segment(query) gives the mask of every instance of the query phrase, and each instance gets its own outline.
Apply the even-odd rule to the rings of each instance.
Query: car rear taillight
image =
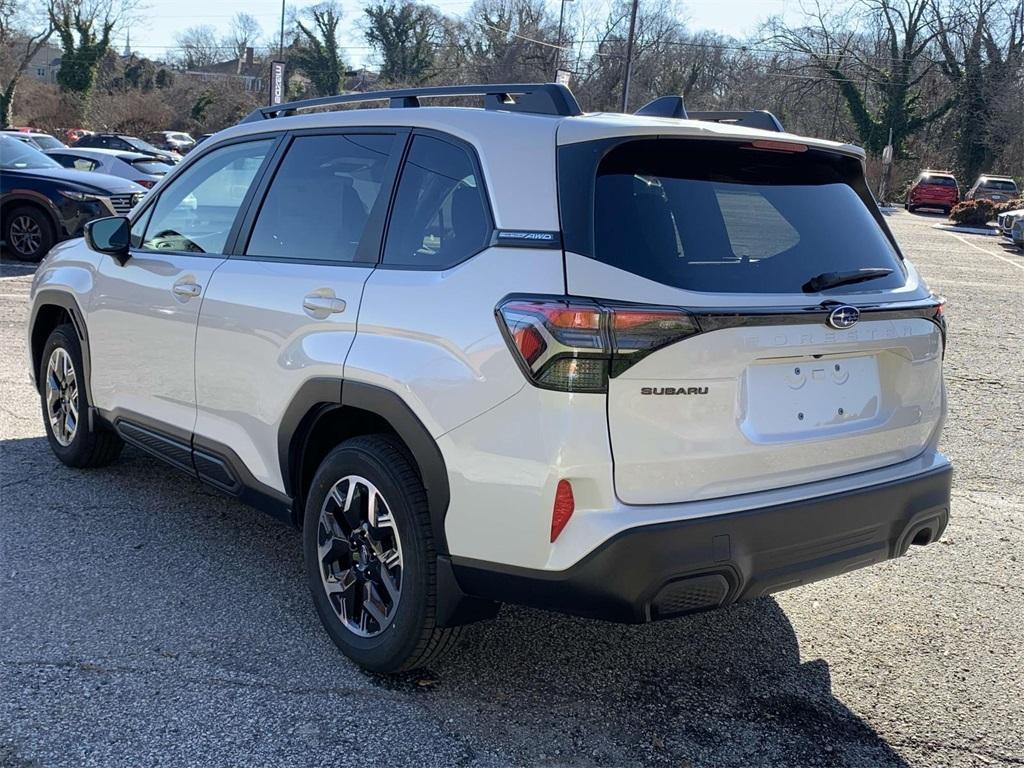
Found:
[[[501,303],[496,310],[499,321],[515,357],[532,383],[543,388],[572,392],[607,392],[607,378],[619,375],[652,351],[700,332],[696,319],[686,311],[676,308],[630,305],[568,297],[539,296],[510,298]]]

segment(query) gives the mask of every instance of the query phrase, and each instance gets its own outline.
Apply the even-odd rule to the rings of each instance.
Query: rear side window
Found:
[[[94,160],[78,156],[62,154],[51,154],[49,155],[64,167],[78,170],[91,171],[97,167],[98,163]]]
[[[491,231],[490,220],[480,180],[470,154],[459,146],[431,136],[417,135],[413,139],[401,176],[386,243],[384,264],[417,268],[436,269],[454,265],[472,256],[488,244]]]
[[[592,214],[578,198],[586,195],[586,182],[564,176],[580,165],[573,158],[600,157],[593,149],[569,144],[569,157],[559,156],[563,227],[567,234],[567,247],[615,267],[678,289],[715,293],[801,293],[805,282],[825,272],[843,272],[875,267],[893,269],[893,274],[869,282],[830,289],[830,293],[864,292],[901,286],[905,279],[899,256],[867,205],[869,198],[857,159],[811,149],[798,152],[771,151],[737,143],[678,139],[643,139],[615,145],[599,160],[594,177]],[[577,230],[582,225],[592,227],[592,240]]]
[[[335,134],[297,137],[291,145],[272,182],[255,223],[245,254],[252,256],[347,263],[358,261],[377,261],[376,247],[362,254],[359,246],[370,232],[371,216],[382,190],[389,184],[388,167],[396,137],[391,134]],[[367,238],[379,243],[379,236]]]

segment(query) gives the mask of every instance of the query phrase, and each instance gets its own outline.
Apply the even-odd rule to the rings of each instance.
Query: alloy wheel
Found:
[[[393,620],[401,597],[403,559],[400,539],[396,524],[386,500],[375,486],[363,477],[350,474],[334,484],[321,508],[317,534],[317,553],[322,584],[334,613],[350,632],[361,637],[374,637],[384,631]]]
[[[76,434],[79,420],[79,393],[76,372],[70,356],[63,347],[56,347],[52,352],[47,364],[45,381],[46,391],[46,405],[47,415],[54,437],[61,446],[68,447],[72,442]]]
[[[27,215],[19,215],[10,223],[9,232],[9,237],[12,247],[23,255],[31,255],[37,252],[41,246],[43,234],[39,223]]]

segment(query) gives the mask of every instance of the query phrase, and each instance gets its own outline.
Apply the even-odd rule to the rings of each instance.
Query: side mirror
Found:
[[[118,216],[97,219],[87,223],[84,228],[84,235],[86,243],[92,250],[110,255],[123,265],[130,256],[130,244],[131,226],[129,218]]]

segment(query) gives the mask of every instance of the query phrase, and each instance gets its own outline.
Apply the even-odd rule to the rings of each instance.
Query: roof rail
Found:
[[[349,104],[377,101],[388,101],[391,108],[407,108],[420,106],[420,99],[471,96],[484,96],[484,109],[510,111],[544,115],[565,116],[581,115],[582,111],[570,90],[565,85],[550,83],[533,83],[529,84],[498,84],[442,86],[343,94],[283,103],[256,109],[241,122],[246,123],[281,116],[290,116],[299,111]]]
[[[784,132],[784,128],[776,116],[767,111],[759,110],[757,111],[709,111],[689,112],[687,116],[691,119],[721,123],[778,132]]]

